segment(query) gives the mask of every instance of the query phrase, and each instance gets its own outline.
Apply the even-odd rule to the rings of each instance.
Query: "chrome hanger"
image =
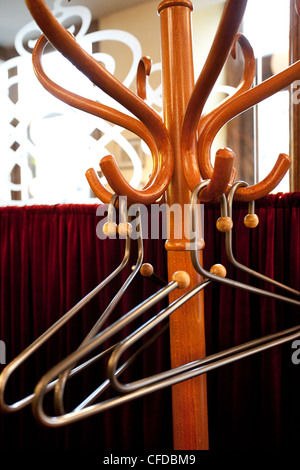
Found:
[[[66,368],[86,354],[90,353],[106,339],[106,334],[110,337],[114,330],[119,331],[123,326],[121,321],[111,327],[96,337],[80,351],[75,352],[59,363],[44,375],[37,385],[32,403],[33,411],[37,419],[47,426],[61,426],[81,419],[85,417],[90,416],[154,391],[180,382],[201,374],[226,364],[262,351],[274,346],[300,337],[300,325],[278,333],[264,337],[187,364],[153,376],[138,380],[128,384],[122,384],[118,379],[124,366],[118,367],[119,358],[126,350],[178,308],[208,285],[213,279],[223,283],[225,278],[202,269],[199,274],[205,274],[203,281],[152,318],[113,348],[111,356],[108,362],[108,379],[113,387],[122,395],[91,406],[77,408],[71,412],[60,416],[50,416],[46,414],[43,408],[44,397],[47,392],[47,384]],[[227,278],[225,284],[263,295],[269,296],[275,299],[289,302],[295,305],[300,305],[300,302],[228,279]],[[195,218],[195,205],[198,199],[198,193],[209,182],[205,181],[198,185],[192,196],[192,214],[191,221],[193,234],[198,233],[194,230],[198,223]],[[191,252],[193,263],[196,267],[195,256],[197,244],[197,234],[192,241],[191,247],[195,247]],[[149,308],[148,301],[144,301],[145,308]],[[126,314],[125,319],[129,319]]]
[[[116,372],[120,357],[130,345],[147,332],[145,326],[122,342],[113,350],[108,365],[108,374],[114,388],[121,393],[126,393],[136,390],[141,386],[156,383],[159,379],[159,375],[153,377],[149,379],[142,379],[130,384],[123,384],[118,380]],[[234,184],[228,196],[228,207],[225,195],[221,198],[221,216],[218,220],[216,225],[219,230],[225,233],[227,240],[226,247],[229,254],[232,254],[231,243],[231,231],[233,226],[232,215],[232,203],[235,191],[239,187],[248,184],[244,182],[239,182]],[[211,268],[211,272],[206,272],[199,264],[197,254],[197,235],[191,240],[191,245],[192,249],[191,254],[194,267],[204,278],[204,282],[215,279],[220,282],[224,282],[224,278],[226,274],[226,269],[221,265],[215,265]],[[279,300],[291,303],[299,306],[300,302],[289,298],[277,295],[261,289],[257,289],[232,280],[226,279],[226,284],[245,290],[262,295],[267,295]],[[201,191],[209,182],[205,181],[198,185],[192,195],[191,204],[191,234],[197,234],[197,218],[196,204],[198,200],[198,196]],[[299,292],[291,288],[249,269],[235,261],[232,255],[229,259],[233,258],[235,267],[242,266],[243,270],[275,285],[284,288],[293,294],[299,294]],[[252,227],[258,225],[258,219],[254,212],[254,201],[248,202],[248,216],[245,217],[247,226]],[[179,373],[175,369],[167,374],[168,376]],[[188,364],[186,368],[191,368]],[[151,322],[148,327],[151,328]],[[153,321],[157,322],[157,318]],[[166,375],[161,376],[166,378]]]
[[[225,267],[219,264],[212,266],[208,272],[199,262],[197,249],[195,248],[191,250],[191,255],[192,263],[196,271],[205,278],[227,285],[231,287],[238,288],[253,293],[292,304],[300,307],[300,301],[298,300],[274,293],[233,280],[225,277],[227,273]],[[199,194],[209,183],[209,180],[204,180],[196,186],[192,194],[190,207],[191,213],[191,232],[192,236],[191,245],[196,247],[197,239],[197,223],[198,225],[196,206]]]
[[[112,208],[108,207],[108,222],[103,228],[105,233],[109,235],[113,235],[120,229],[120,225],[123,224],[121,230],[125,235],[124,227],[127,233],[124,258],[119,267],[98,286],[37,339],[18,356],[9,363],[2,372],[0,376],[0,407],[3,411],[10,412],[14,412],[19,410],[30,404],[34,397],[34,393],[12,404],[5,403],[5,388],[10,377],[15,370],[59,330],[64,325],[89,301],[104,287],[121,272],[128,262],[130,254],[130,238],[127,224],[124,220],[117,226],[112,220]],[[174,273],[172,282],[123,317],[114,324],[114,328],[109,327],[101,334],[102,342],[106,340],[140,315],[165,297],[177,287],[184,288],[189,281],[189,276],[182,271]],[[48,392],[54,389],[54,402],[56,411],[60,414],[64,414],[64,408],[62,402],[62,397],[67,379],[76,375],[87,367],[111,352],[114,345],[75,368],[76,362],[68,366],[57,379],[48,384],[47,389]],[[98,332],[136,274],[141,269],[143,258],[143,250],[142,237],[140,228],[138,240],[138,254],[137,261],[131,273],[119,291],[80,345],[76,352],[79,353],[92,339]],[[124,371],[147,346],[153,342],[156,337],[164,331],[165,327],[130,357],[122,367]],[[84,401],[84,403],[88,402],[94,399],[95,395],[100,396],[110,383],[106,381],[93,394]],[[112,204],[116,203],[117,197],[112,199]]]
[[[227,195],[227,202],[224,194],[220,200],[221,216],[217,221],[216,225],[218,230],[225,233],[225,243],[226,253],[229,260],[236,268],[246,272],[246,273],[274,286],[285,290],[294,295],[300,296],[300,292],[269,277],[253,270],[237,261],[233,255],[232,244],[232,230],[233,226],[232,213],[232,209],[234,196],[237,189],[249,185],[244,181],[238,181],[232,185]],[[259,222],[258,216],[254,213],[255,207],[255,201],[248,202],[248,213],[245,217],[244,222],[245,226],[250,229],[255,228]]]
[[[282,344],[300,337],[300,325],[277,333],[260,338],[209,356],[160,373],[128,384],[121,384],[117,379],[126,363],[118,368],[117,364],[120,357],[128,348],[187,301],[207,286],[211,281],[205,278],[201,283],[179,298],[116,346],[109,361],[108,373],[111,384],[123,394],[109,399],[99,403],[84,407],[78,407],[74,410],[64,415],[56,416],[51,416],[44,411],[43,403],[49,382],[71,364],[80,359],[83,350],[74,353],[59,363],[46,373],[37,384],[32,402],[33,413],[39,422],[49,427],[58,427],[73,423],[136,399],[202,374],[222,366]],[[88,353],[98,346],[100,336],[91,341],[85,348],[84,353]]]
[[[109,370],[109,374],[112,385],[125,397],[119,401],[123,403],[127,399],[137,398],[146,394],[156,391],[202,374],[222,366],[282,344],[300,337],[300,325],[297,326],[238,345],[218,353],[213,354],[202,359],[196,360],[178,367],[157,374],[147,378],[137,380],[134,382],[124,384],[117,380],[118,372],[117,365],[120,357],[126,350],[130,346],[137,340],[140,335],[145,333],[140,330],[119,344],[113,351],[110,359]]]
[[[55,334],[85,306],[89,302],[108,285],[111,281],[115,279],[117,275],[121,273],[128,263],[130,256],[130,244],[131,242],[129,233],[125,241],[125,248],[123,258],[119,266],[97,286],[83,298],[40,336],[7,365],[0,374],[0,409],[6,412],[13,412],[17,411],[31,403],[33,395],[30,395],[12,404],[7,404],[5,400],[5,389],[8,381],[13,372],[19,367],[35,352]],[[103,228],[104,231],[109,237],[116,233],[117,226],[113,219],[113,208],[117,201],[118,196],[114,194],[108,207],[108,221]],[[108,312],[105,312],[105,316],[100,318],[90,333],[91,335],[95,330],[102,325],[102,321],[107,320]],[[130,276],[130,280],[135,275],[142,260],[141,255],[136,269]],[[56,386],[56,382],[49,387]],[[81,369],[78,367],[76,373]],[[119,293],[118,300],[121,295]]]
[[[97,335],[86,344],[69,355],[47,372],[42,378],[36,387],[32,401],[33,411],[36,409],[34,403],[37,392],[42,387],[44,395],[52,389],[53,380],[67,370],[77,363],[85,356],[100,346],[106,341],[159,302],[177,288],[183,289],[188,287],[190,279],[187,273],[183,271],[178,271],[173,274],[172,279],[169,283],[147,299],[124,315]],[[107,387],[108,383],[106,379],[102,385],[85,400],[72,411],[65,414],[60,414],[55,419],[55,423],[64,423],[76,421],[81,414],[85,412],[84,404],[88,403],[103,392],[103,387]],[[128,364],[126,363],[121,367],[117,373],[120,374]],[[131,363],[133,359],[128,360]],[[134,354],[133,358],[137,356]],[[45,390],[43,387],[45,383]]]
[[[198,244],[196,227],[198,226],[196,206],[200,192],[210,182],[204,181],[197,186],[192,195],[191,202],[191,232],[193,236],[191,240],[191,255],[194,267],[204,278],[203,283],[204,288],[208,282],[215,280],[224,283],[233,287],[237,287],[247,291],[267,296],[296,305],[300,306],[300,301],[255,288],[230,279],[225,279],[226,271],[225,267],[221,265],[215,265],[211,268],[211,272],[207,272],[199,263],[197,253],[197,248]],[[120,393],[128,393],[137,390],[141,387],[149,385],[177,374],[184,370],[188,370],[192,367],[189,363],[181,369],[174,369],[166,373],[155,375],[150,378],[138,380],[133,383],[122,384],[118,379],[117,369],[120,357],[132,344],[149,331],[156,324],[160,321],[160,316],[157,316],[127,338],[113,349],[108,364],[108,373],[112,386]],[[239,182],[234,185],[228,196],[228,207],[226,201],[225,194],[221,199],[221,216],[217,222],[217,228],[227,236],[227,250],[232,253],[231,246],[231,231],[233,226],[232,215],[232,202],[235,191],[239,186],[247,185],[243,182]],[[255,272],[235,262],[236,267],[242,266],[245,271],[255,275],[276,285],[284,288],[293,294],[300,294],[296,290],[292,289]],[[257,225],[258,219],[254,212],[254,201],[248,202],[248,210],[250,217],[246,217],[246,224],[253,227]],[[173,312],[173,308],[169,308],[160,313],[163,317]],[[182,297],[183,302],[189,299],[194,290]],[[255,345],[262,344],[266,338],[257,341]],[[244,346],[241,346],[242,349],[234,349],[234,353],[244,350]],[[250,343],[246,343],[245,349],[248,349]],[[299,326],[291,332],[298,331],[300,327]],[[203,364],[207,364],[209,359],[205,359]],[[213,355],[211,360],[215,359],[217,355]]]
[[[140,215],[138,215],[137,229],[138,233],[137,243],[138,247],[137,260],[131,272],[121,287],[102,314],[93,327],[86,336],[78,348],[79,350],[92,339],[99,331],[108,319],[111,314],[114,310],[136,275],[142,266],[144,253],[143,251],[142,230]],[[121,198],[119,199],[120,221],[118,226],[111,220],[113,219],[108,213],[108,221],[105,225],[104,231],[109,234],[114,235],[117,231],[121,236],[126,237],[126,240],[130,239],[132,227],[128,221],[125,212],[126,205],[124,205],[125,201]],[[76,364],[73,364],[70,368],[65,370],[58,379],[54,389],[54,401],[56,412],[61,414],[66,413],[63,404],[63,396],[68,376]]]
[[[169,329],[169,325],[167,321],[156,333],[152,335],[150,339],[143,344],[140,348],[133,353],[127,361],[120,366],[116,372],[117,376],[124,372],[135,360],[138,356],[154,342],[155,342],[157,338],[161,336],[165,331]],[[109,378],[106,378],[102,384],[95,390],[82,402],[73,410],[75,412],[83,409],[94,402],[102,394],[110,387],[111,383]],[[106,356],[113,351],[113,349],[118,345],[113,345],[104,352],[99,359],[105,355]],[[82,368],[85,368],[91,364],[84,363]],[[98,360],[97,355],[94,360]]]
[[[208,273],[209,277],[205,277],[201,283],[193,288],[139,328],[132,334],[112,348],[107,352],[112,352],[108,367],[108,379],[89,397],[73,411],[57,416],[50,416],[45,413],[43,407],[44,396],[53,388],[53,380],[92,351],[134,319],[147,310],[170,292],[173,288],[178,287],[178,281],[173,281],[156,294],[126,314],[119,320],[92,339],[83,347],[72,353],[47,372],[38,383],[31,401],[34,414],[39,421],[47,426],[54,427],[65,425],[106,410],[145,395],[204,373],[221,366],[294,339],[300,337],[300,325],[278,333],[264,337],[184,365],[148,378],[142,379],[130,384],[121,384],[117,379],[126,366],[126,363],[118,368],[118,361],[121,354],[131,345],[157,325],[183,304],[203,289],[213,280],[224,282],[224,278]],[[118,390],[124,394],[94,405],[84,406],[95,399],[110,382]],[[288,301],[283,297],[227,279],[225,284],[260,294],[269,296],[275,299]],[[202,182],[194,191],[192,201],[192,207],[197,200],[197,192],[208,182]],[[299,306],[299,302],[290,299],[291,303]],[[192,223],[193,229],[196,221],[192,217]],[[85,367],[88,361],[80,367]],[[72,370],[74,375],[77,370]]]

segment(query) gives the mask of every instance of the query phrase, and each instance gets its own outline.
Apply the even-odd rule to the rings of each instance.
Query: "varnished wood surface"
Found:
[[[161,29],[164,121],[171,137],[174,150],[174,173],[167,192],[167,201],[170,205],[178,203],[182,206],[189,203],[189,190],[183,177],[182,166],[181,139],[181,127],[183,118],[194,84],[190,18],[192,6],[191,2],[171,2],[167,1],[161,3],[158,9],[160,15]],[[209,445],[208,432],[207,400],[206,376],[202,376],[177,385],[172,388],[174,449],[208,449]],[[206,353],[205,346],[205,333],[203,296],[201,293],[171,315],[170,324],[171,362],[173,368],[194,359],[204,357]],[[179,269],[185,270],[191,276],[191,287],[200,282],[200,278],[192,266],[189,252],[172,249],[172,237],[173,227],[171,221],[171,238],[168,242],[168,265],[169,279],[173,272]],[[174,292],[170,297],[171,302],[183,292]],[[174,240],[175,247],[179,240]]]

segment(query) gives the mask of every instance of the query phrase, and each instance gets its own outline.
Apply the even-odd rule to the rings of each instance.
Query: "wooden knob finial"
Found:
[[[233,222],[231,218],[227,216],[225,217],[219,217],[216,222],[216,225],[217,229],[221,232],[227,232],[231,230],[233,226]]]
[[[154,270],[153,266],[149,263],[145,263],[141,266],[140,271],[141,275],[145,277],[149,277],[153,275],[154,271]]]
[[[109,237],[114,236],[116,235],[117,231],[117,224],[113,222],[107,222],[103,225],[103,229],[102,229],[104,234]]]
[[[225,278],[227,274],[226,268],[221,264],[215,264],[210,268],[210,272],[215,275],[221,277]]]
[[[256,228],[259,223],[259,219],[257,215],[249,213],[245,216],[244,221],[245,226],[249,228]]]
[[[118,232],[120,236],[125,236],[130,235],[130,234],[132,231],[132,225],[128,222],[121,222],[118,226]]]
[[[188,287],[190,283],[190,277],[188,273],[184,271],[178,271],[174,273],[172,277],[172,280],[178,283],[178,288],[180,289],[184,289]]]

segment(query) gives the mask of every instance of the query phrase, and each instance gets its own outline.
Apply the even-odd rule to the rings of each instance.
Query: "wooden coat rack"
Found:
[[[215,156],[214,166],[211,162],[211,145],[219,129],[231,119],[257,103],[287,86],[300,76],[300,62],[296,63],[260,85],[252,87],[255,70],[255,62],[249,43],[238,31],[248,0],[227,0],[219,26],[205,64],[196,83],[194,77],[191,23],[192,3],[188,0],[164,0],[157,6],[161,24],[161,45],[163,96],[163,120],[145,102],[145,79],[151,68],[149,58],[141,58],[137,76],[137,95],[127,89],[79,46],[73,36],[60,25],[42,0],[25,0],[30,12],[44,34],[37,43],[33,58],[35,72],[44,87],[60,99],[73,106],[120,125],[134,132],[147,143],[152,153],[153,170],[148,183],[142,190],[133,189],[125,180],[111,154],[100,160],[100,167],[114,193],[120,196],[127,196],[129,203],[153,204],[164,196],[167,204],[190,204],[190,192],[204,179],[211,180],[199,197],[202,202],[216,201],[229,190],[235,178],[234,153],[229,149],[220,149]],[[174,449],[181,449],[209,449],[206,378],[204,374],[172,387]],[[173,368],[205,356],[204,296],[200,293],[172,314],[170,320],[171,362]],[[45,75],[41,66],[41,55],[48,40],[96,85],[128,109],[136,118],[68,92],[54,83]],[[239,86],[234,94],[209,113],[203,114],[204,106],[229,54],[234,53],[237,42],[242,49],[244,57],[244,73]],[[174,228],[171,221],[170,231],[171,236],[165,245],[168,255],[168,265],[169,279],[176,270],[185,270],[191,277],[191,286],[198,284],[202,279],[191,263],[189,239],[177,240],[174,236]],[[235,200],[252,201],[267,195],[276,187],[291,165],[291,158],[281,153],[270,174],[262,181],[252,186],[240,187],[235,192]],[[98,198],[105,203],[109,203],[114,195],[104,187],[93,169],[89,169],[86,174],[89,184]],[[174,300],[178,294],[174,291],[170,296],[170,301]],[[199,241],[199,250],[204,247],[204,241]]]

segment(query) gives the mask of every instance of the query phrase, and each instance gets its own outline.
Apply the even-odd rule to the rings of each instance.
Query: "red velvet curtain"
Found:
[[[96,229],[101,217],[96,215],[97,206],[59,205],[31,207],[6,207],[0,209],[0,306],[0,339],[6,343],[7,363],[13,358],[101,281],[122,261],[124,241],[98,239]],[[293,448],[299,441],[299,418],[300,366],[292,363],[292,345],[288,344],[208,373],[208,395],[210,442],[210,449]],[[14,414],[0,415],[0,449],[76,449],[113,450],[172,449],[171,393],[168,388],[109,411],[59,429],[48,429],[41,426],[33,418],[30,407]],[[242,203],[234,203],[234,253],[240,262],[295,288],[300,289],[300,193],[270,195],[255,204],[260,220],[259,227],[253,230],[246,229],[242,223],[248,207]],[[277,302],[214,283],[205,289],[205,307],[207,354],[213,353],[240,343],[299,323],[299,310],[282,302]],[[60,332],[18,370],[10,380],[8,388],[8,400],[12,401],[29,394],[43,373],[77,347],[124,281],[136,259],[136,245],[133,240],[131,259],[124,271],[110,287],[97,296]],[[219,205],[207,204],[205,210],[205,237],[204,264],[207,268],[219,261],[227,267],[229,277],[268,289],[273,288],[232,268],[226,259],[223,235],[215,230],[215,222],[219,215]],[[167,332],[140,357],[128,371],[128,377],[143,377],[169,368],[169,344]],[[67,391],[67,403],[71,408],[100,384],[105,372],[105,361],[94,365],[77,378],[71,379]],[[108,321],[113,321],[159,288],[138,274]],[[152,263],[159,277],[166,277],[166,256],[162,240],[145,239],[144,243],[145,261]],[[164,306],[163,302],[121,334],[124,336]]]
[[[288,343],[216,370],[210,373],[208,378],[209,392],[210,437],[212,446],[221,449],[268,449],[293,448],[298,445],[300,434],[298,425],[300,416],[299,394],[300,390],[300,365],[293,364],[291,357],[294,351]],[[233,208],[233,253],[239,262],[295,289],[300,290],[300,193],[270,195],[256,202],[256,211],[260,221],[256,229],[247,229],[242,221],[247,213],[247,204],[235,202]],[[209,285],[205,292],[207,353],[217,352],[256,338],[299,324],[299,308],[288,304],[220,285],[220,284]],[[286,295],[285,291],[273,287],[235,268],[228,262],[225,251],[224,235],[215,229],[215,222],[220,215],[218,205],[206,205],[205,218],[205,236],[204,265],[208,270],[214,263],[223,263],[227,269],[227,277],[271,291]]]
[[[59,205],[47,207],[2,208],[0,212],[1,242],[1,339],[6,343],[7,363],[12,359],[115,269],[122,262],[125,240],[99,239],[96,234],[97,225],[102,219],[96,215],[97,206]],[[170,389],[161,393],[147,396],[135,402],[95,416],[85,421],[54,430],[41,427],[33,418],[30,407],[14,414],[1,415],[1,448],[88,449],[137,449],[158,448],[162,442],[168,447],[172,446]],[[53,365],[77,348],[131,272],[131,267],[136,261],[136,242],[132,240],[130,261],[120,275],[88,304],[57,334],[15,372],[8,384],[7,401],[12,402],[31,393],[40,377]],[[70,381],[67,391],[67,404],[76,406],[106,378],[105,361],[100,361]],[[134,363],[131,372],[142,378],[144,373],[152,374],[169,367],[168,331]],[[105,325],[114,321],[157,290],[158,286],[138,274]],[[158,275],[164,279],[166,266],[163,244],[158,240],[144,240],[145,260],[153,265]],[[165,305],[161,303],[118,337],[113,337],[105,348],[130,332]]]

